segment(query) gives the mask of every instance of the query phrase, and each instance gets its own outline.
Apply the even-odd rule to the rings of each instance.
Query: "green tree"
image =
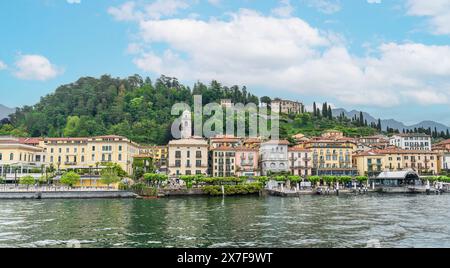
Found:
[[[19,179],[19,183],[22,185],[26,185],[27,187],[27,189],[30,185],[34,185],[35,183],[35,179],[31,176],[24,176]]]
[[[60,183],[66,185],[70,187],[72,187],[80,181],[80,175],[77,174],[77,173],[70,171],[72,172],[67,172],[63,174],[61,178]]]
[[[363,183],[368,181],[368,177],[366,176],[357,176],[355,179],[360,183],[362,184]]]
[[[102,170],[101,175],[101,183],[108,185],[108,189],[112,183],[113,184],[120,182],[120,178],[118,175],[118,174],[117,170],[111,167],[110,167]]]
[[[168,180],[168,176],[164,174],[157,174],[151,173],[147,173],[145,174],[144,175],[144,179],[148,182],[159,187],[161,183]]]
[[[261,97],[260,102],[262,103],[266,103],[264,104],[270,105],[272,100],[271,99],[271,98],[267,96],[262,96],[264,97]]]
[[[307,179],[310,183],[311,181],[312,187],[314,187],[319,183],[321,179],[320,176],[310,176]]]
[[[80,118],[77,116],[69,116],[67,119],[66,127],[65,127],[63,132],[65,137],[77,137],[79,133],[80,122]]]

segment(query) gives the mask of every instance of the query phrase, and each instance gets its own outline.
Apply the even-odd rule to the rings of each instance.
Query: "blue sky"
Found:
[[[227,85],[245,85],[255,94],[297,99],[307,103],[327,101],[338,107],[364,110],[377,117],[398,119],[410,124],[429,119],[450,125],[450,2],[446,0],[256,0],[159,0],[153,1],[87,0],[17,0],[0,2],[0,103],[12,107],[35,104],[41,96],[52,92],[60,85],[72,82],[82,76],[98,76],[105,74],[122,77],[134,74],[155,78],[162,74],[175,76],[190,86],[197,80],[206,82],[216,79]]]

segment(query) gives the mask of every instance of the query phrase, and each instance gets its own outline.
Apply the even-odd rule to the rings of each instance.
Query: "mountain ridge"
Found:
[[[7,118],[10,114],[12,114],[17,110],[14,108],[10,108],[2,104],[0,104],[0,120]]]
[[[435,127],[439,132],[444,131],[444,132],[448,130],[450,131],[450,127],[438,122],[431,120],[425,120],[413,125],[407,125],[397,120],[393,119],[381,119],[381,125],[383,130],[387,130],[387,127],[395,129],[402,131],[403,129],[407,130],[414,130],[414,128],[419,128],[421,127],[426,129],[431,128],[433,131]],[[359,117],[360,112],[362,112],[365,120],[370,124],[371,122],[377,123],[378,119],[366,112],[354,110],[348,111],[343,108],[332,109],[333,116],[338,116],[343,112],[346,117],[351,118],[356,115]]]

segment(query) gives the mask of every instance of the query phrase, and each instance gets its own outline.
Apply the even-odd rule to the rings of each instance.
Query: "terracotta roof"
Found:
[[[268,144],[284,145],[290,145],[290,142],[286,140],[268,140],[270,141],[263,142],[263,144],[267,144],[270,145]]]
[[[23,144],[39,144],[40,141],[44,141],[43,140],[42,138],[19,138],[19,142]]]
[[[450,139],[449,139],[442,141],[434,145],[437,146],[450,144]]]
[[[255,152],[259,152],[259,150],[255,148],[250,148],[242,146],[239,146],[234,148],[236,151],[244,151]]]
[[[381,156],[385,155],[385,154],[374,151],[363,151],[365,152],[360,152],[353,154],[353,157],[366,156]]]
[[[430,135],[422,133],[399,133],[401,134],[396,134],[392,136],[408,137],[431,137]]]
[[[238,138],[211,138],[210,141],[213,142],[239,142],[240,139]]]
[[[44,141],[88,141],[88,138],[81,137],[79,138],[45,138]]]
[[[380,149],[376,150],[373,151],[382,154],[435,154],[435,153],[431,151],[421,150],[407,150],[396,148],[388,148],[384,149]]]
[[[236,151],[236,148],[229,146],[222,146],[215,148],[211,149],[211,151]]]
[[[125,137],[116,135],[106,135],[102,136],[97,136],[92,138],[110,139],[126,139]]]
[[[303,148],[295,147],[291,147],[287,150],[290,152],[312,152],[311,150]]]

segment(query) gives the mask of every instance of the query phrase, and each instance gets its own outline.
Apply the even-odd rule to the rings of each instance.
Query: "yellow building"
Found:
[[[353,165],[357,170],[359,175],[363,176],[366,175],[371,176],[375,176],[384,171],[385,163],[385,154],[378,153],[374,151],[366,151],[364,152],[360,152],[353,155]]]
[[[46,161],[44,151],[43,149],[29,144],[24,143],[24,139],[12,137],[0,137],[0,177],[4,178],[7,180],[16,179],[26,175],[31,175],[37,178],[41,176],[42,171],[46,165]]]
[[[312,152],[312,174],[317,175],[356,175],[356,170],[352,164],[352,155],[357,149],[356,143],[348,139],[336,139],[316,138],[304,143],[298,147],[307,149]]]
[[[200,174],[204,175],[208,175],[208,142],[201,138],[189,138],[187,139],[173,140],[169,142],[168,148],[169,152],[168,157],[168,172],[169,176],[192,175]]]
[[[111,135],[109,136],[102,136],[86,138],[47,138],[43,140],[42,145],[45,151],[48,162],[58,170],[77,169],[85,169],[100,168],[107,163],[117,163],[129,174],[133,173],[132,165],[133,161],[133,156],[139,154],[139,145],[124,137]]]
[[[235,160],[236,154],[236,149],[232,147],[224,146],[220,146],[222,147],[215,148],[211,150],[212,158],[212,176],[219,177],[231,177],[235,175],[236,171],[236,164]]]
[[[376,175],[383,171],[398,171],[411,169],[420,174],[438,174],[439,170],[439,153],[429,151],[405,150],[392,147],[382,150],[374,150],[355,154],[353,162],[357,168],[360,175]]]
[[[139,149],[139,157],[142,158],[147,157],[152,159],[153,163],[157,169],[161,172],[167,172],[168,148],[167,146],[141,146]]]

